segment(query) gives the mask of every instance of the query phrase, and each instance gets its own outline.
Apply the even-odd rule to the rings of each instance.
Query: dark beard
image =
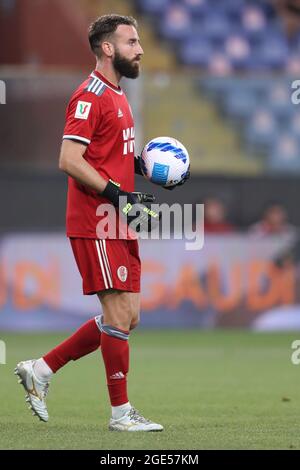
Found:
[[[115,54],[113,61],[113,65],[115,69],[120,75],[125,77],[134,79],[138,77],[139,75],[139,65],[137,64],[133,64],[133,62],[125,58],[124,58],[116,49]]]

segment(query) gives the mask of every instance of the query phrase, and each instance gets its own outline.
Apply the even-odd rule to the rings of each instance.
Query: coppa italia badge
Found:
[[[120,266],[117,271],[118,278],[123,282],[125,282],[127,278],[128,272],[126,267],[124,266]]]
[[[80,101],[78,101],[76,110],[75,114],[75,118],[81,119],[85,119],[86,120],[88,118],[92,103],[88,102]]]

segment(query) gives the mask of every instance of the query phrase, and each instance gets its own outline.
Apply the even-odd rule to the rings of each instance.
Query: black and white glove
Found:
[[[141,159],[139,155],[134,157],[134,166],[135,174],[142,175],[143,177],[143,173],[141,169]]]
[[[164,186],[165,189],[172,190],[178,186],[180,186],[184,184],[190,177],[190,164],[188,168],[188,169],[181,181],[175,185],[169,186]]]
[[[155,211],[147,207],[145,203],[151,203],[155,201],[155,198],[152,194],[139,192],[127,192],[120,189],[119,186],[111,181],[110,180],[101,195],[109,200],[110,200],[115,207],[119,209],[120,212],[125,219],[127,224],[136,231],[139,232],[145,231],[150,232],[159,225],[159,214]]]

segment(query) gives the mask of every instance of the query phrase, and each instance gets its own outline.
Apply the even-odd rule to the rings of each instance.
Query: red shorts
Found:
[[[70,240],[75,259],[83,281],[83,293],[89,295],[101,291],[109,289],[114,289],[132,292],[140,292],[141,263],[139,256],[139,248],[137,240],[120,240],[116,239],[110,240],[99,240],[83,238],[70,238]]]

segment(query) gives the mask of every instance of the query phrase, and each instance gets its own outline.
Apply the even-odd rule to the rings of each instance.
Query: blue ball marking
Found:
[[[162,164],[158,163],[154,163],[151,179],[152,182],[160,185],[164,185],[166,184],[168,180],[168,176],[170,167],[167,165]]]
[[[175,158],[180,159],[185,163],[186,163],[187,159],[187,157],[183,150],[182,150],[168,142],[152,142],[147,146],[147,151],[150,151],[154,149],[158,149],[163,152],[167,152],[169,151],[173,153],[174,153]]]

